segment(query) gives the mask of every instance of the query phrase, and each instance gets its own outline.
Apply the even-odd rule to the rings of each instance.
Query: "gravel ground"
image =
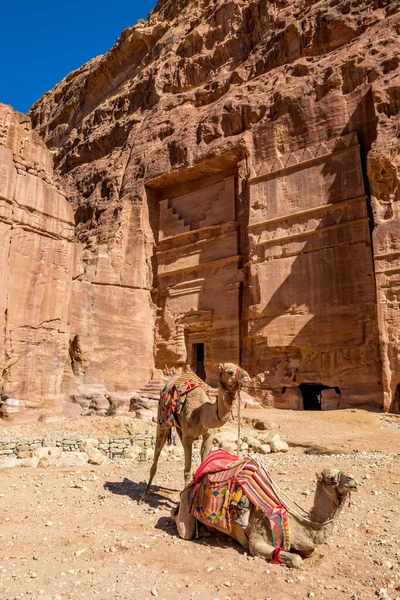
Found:
[[[180,456],[160,459],[153,494],[148,503],[139,503],[149,471],[150,461],[109,460],[101,466],[82,464],[45,469],[1,468],[0,509],[0,599],[77,600],[81,598],[111,600],[158,598],[162,600],[300,600],[310,598],[332,600],[400,599],[400,419],[359,411],[342,411],[321,414],[259,409],[245,412],[244,432],[249,431],[252,417],[268,419],[291,446],[289,453],[263,456],[262,460],[281,487],[305,508],[311,507],[316,474],[328,465],[353,473],[359,481],[359,490],[352,495],[352,504],[342,512],[334,535],[307,559],[300,570],[292,570],[249,557],[237,543],[222,534],[191,541],[179,540],[169,512],[176,504],[183,481],[183,462]],[[50,424],[52,431],[64,432],[72,427],[80,434],[98,432],[130,426],[125,420],[98,418],[71,423]],[[12,428],[13,436],[28,435],[30,427]],[[305,454],[310,445],[314,454]],[[140,424],[133,422],[135,431]]]

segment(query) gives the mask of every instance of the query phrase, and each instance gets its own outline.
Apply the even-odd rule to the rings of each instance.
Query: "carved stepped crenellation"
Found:
[[[189,232],[191,229],[190,223],[189,225],[170,204],[170,200],[165,200],[160,203],[160,239],[162,239]]]
[[[221,188],[218,194],[212,202],[210,208],[206,211],[205,216],[199,223],[199,228],[202,228],[229,222],[235,221],[235,204],[229,200],[235,196],[235,184],[234,177],[229,177],[224,180]]]
[[[138,392],[140,395],[154,400],[159,400],[160,393],[164,386],[166,380],[150,380],[146,385],[141,388]]]
[[[219,198],[212,203],[211,209],[207,211],[204,219],[199,222],[199,229],[215,225],[218,225],[226,222],[226,206],[220,202]]]

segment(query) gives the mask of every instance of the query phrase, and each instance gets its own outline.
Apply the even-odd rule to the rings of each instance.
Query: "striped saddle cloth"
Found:
[[[158,405],[158,410],[157,423],[162,428],[171,428],[177,424],[173,415],[178,415],[182,412],[186,399],[186,394],[197,387],[202,387],[209,397],[211,392],[207,384],[193,372],[189,372],[182,375],[178,375],[174,376],[167,381],[160,393],[160,397]]]
[[[240,459],[223,450],[215,450],[208,455],[194,475],[192,483],[194,489],[190,511],[192,515],[205,524],[231,531],[233,518],[237,515],[237,505],[241,495],[245,494],[251,503],[269,519],[274,546],[286,550],[290,550],[290,532],[287,512],[278,499],[272,488],[271,479],[267,471],[251,458]]]

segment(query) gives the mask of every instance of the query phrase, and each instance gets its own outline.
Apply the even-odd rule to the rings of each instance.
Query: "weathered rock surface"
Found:
[[[77,244],[73,243],[74,231],[73,211],[54,175],[51,154],[32,127],[29,118],[12,110],[10,106],[0,105],[0,269],[1,275],[0,298],[0,413],[3,418],[16,421],[46,415],[51,418],[61,416],[61,386],[69,345],[69,306],[72,279],[75,275]]]
[[[339,408],[366,404],[395,409],[400,397],[399,314],[399,111],[400,107],[399,46],[400,19],[397,4],[387,0],[266,2],[262,0],[161,0],[147,21],[125,30],[111,51],[70,74],[29,111],[35,128],[54,154],[55,162],[75,214],[76,238],[83,246],[83,268],[71,291],[69,364],[64,373],[64,392],[73,394],[81,384],[103,383],[112,393],[137,389],[157,373],[183,369],[186,363],[206,372],[208,383],[215,385],[219,361],[240,361],[254,379],[251,395],[270,405],[292,408]]]

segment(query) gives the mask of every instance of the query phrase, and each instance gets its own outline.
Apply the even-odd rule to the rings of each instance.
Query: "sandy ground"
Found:
[[[178,499],[183,480],[183,461],[161,459],[152,497],[148,503],[138,504],[150,466],[149,462],[114,461],[100,466],[83,465],[67,468],[32,469],[20,468],[1,469],[0,506],[0,600],[29,599],[54,600],[90,599],[113,600],[157,598],[164,600],[293,600],[310,598],[332,600],[400,599],[400,419],[356,410],[321,413],[253,409],[244,413],[244,431],[249,430],[252,416],[273,421],[282,438],[291,444],[290,453],[262,456],[263,461],[284,490],[307,509],[311,505],[315,483],[315,472],[331,465],[354,474],[360,482],[359,491],[352,496],[352,505],[344,510],[332,537],[304,562],[301,570],[292,570],[249,557],[237,543],[222,535],[190,541],[179,540],[170,513]],[[128,419],[98,417],[74,422],[42,425],[41,430],[84,434],[133,432],[143,428],[143,424]],[[0,437],[25,437],[38,431],[38,426],[31,425],[23,427],[0,427]],[[335,454],[307,454],[306,449],[316,446],[316,451]],[[154,425],[144,426],[152,432]]]

